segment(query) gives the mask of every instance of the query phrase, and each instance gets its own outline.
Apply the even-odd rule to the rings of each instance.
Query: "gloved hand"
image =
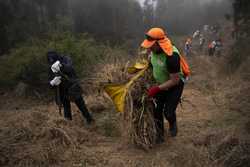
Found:
[[[153,97],[162,90],[158,87],[160,86],[154,86],[148,89],[148,95],[149,97]]]
[[[56,61],[51,67],[51,70],[55,73],[59,72],[60,71],[60,67],[62,67],[62,63],[61,65],[60,61]]]
[[[50,81],[50,85],[53,86],[58,86],[61,82],[61,76],[57,76],[55,77],[54,78],[54,79]]]

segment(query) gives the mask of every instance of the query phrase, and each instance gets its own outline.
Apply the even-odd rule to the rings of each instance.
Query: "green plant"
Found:
[[[86,34],[73,35],[73,34],[69,32],[62,33],[58,33],[54,32],[56,33],[46,35],[45,39],[30,39],[28,42],[21,45],[17,48],[11,50],[9,55],[1,58],[0,65],[0,87],[13,87],[20,81],[25,83],[34,88],[42,88],[47,87],[48,79],[48,66],[46,56],[47,51],[52,49],[55,50],[61,54],[69,56],[72,58],[74,67],[77,73],[80,78],[84,77],[90,74],[98,63],[102,63],[106,60],[108,56],[115,56],[119,57],[122,53],[119,48],[115,49],[111,49],[110,47],[98,44],[91,38]]]

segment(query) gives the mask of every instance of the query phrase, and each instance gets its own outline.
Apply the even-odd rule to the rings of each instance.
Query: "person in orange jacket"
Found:
[[[146,34],[145,40],[142,42],[141,47],[150,50],[152,53],[150,60],[152,65],[153,71],[153,76],[157,84],[148,89],[148,96],[155,99],[156,104],[154,110],[154,118],[157,132],[156,143],[160,143],[164,142],[164,127],[163,114],[164,114],[169,123],[169,127],[170,135],[174,138],[177,134],[176,109],[181,97],[184,86],[184,81],[185,77],[182,72],[180,62],[180,54],[177,48],[173,46],[171,42],[165,33],[163,29],[159,28],[151,28]]]
[[[187,38],[186,42],[185,43],[184,49],[185,53],[186,56],[190,56],[191,52],[192,45],[192,41],[191,38]]]

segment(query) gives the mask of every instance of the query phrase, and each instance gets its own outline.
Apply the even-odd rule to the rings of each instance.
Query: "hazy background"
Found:
[[[224,19],[226,14],[230,14],[232,11],[232,1],[228,0],[171,0],[139,0],[140,4],[145,8],[148,9],[151,4],[154,9],[151,20],[151,25],[161,26],[167,29],[169,33],[174,34],[186,34],[191,32],[205,24],[212,24],[212,25],[216,24]]]
[[[157,26],[165,28],[169,33],[174,35],[191,33],[191,32],[205,24],[214,24],[223,19],[226,14],[231,12],[232,0],[152,0],[121,0],[69,0],[59,0],[55,1],[43,0],[0,0],[0,22],[1,26],[0,31],[0,55],[7,52],[12,48],[35,37],[43,38],[47,35],[52,33],[69,31],[74,34],[81,33],[88,33],[98,41],[115,45],[127,45],[131,48],[135,47],[142,38],[145,31],[150,27]]]

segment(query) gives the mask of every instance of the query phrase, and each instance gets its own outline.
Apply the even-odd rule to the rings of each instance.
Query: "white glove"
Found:
[[[61,63],[59,62],[61,61],[57,61],[51,66],[51,70],[55,73],[56,73],[60,71],[60,67],[62,67]]]
[[[54,78],[54,79],[50,81],[50,85],[54,86],[58,86],[61,82],[61,76],[57,76],[55,77]]]

